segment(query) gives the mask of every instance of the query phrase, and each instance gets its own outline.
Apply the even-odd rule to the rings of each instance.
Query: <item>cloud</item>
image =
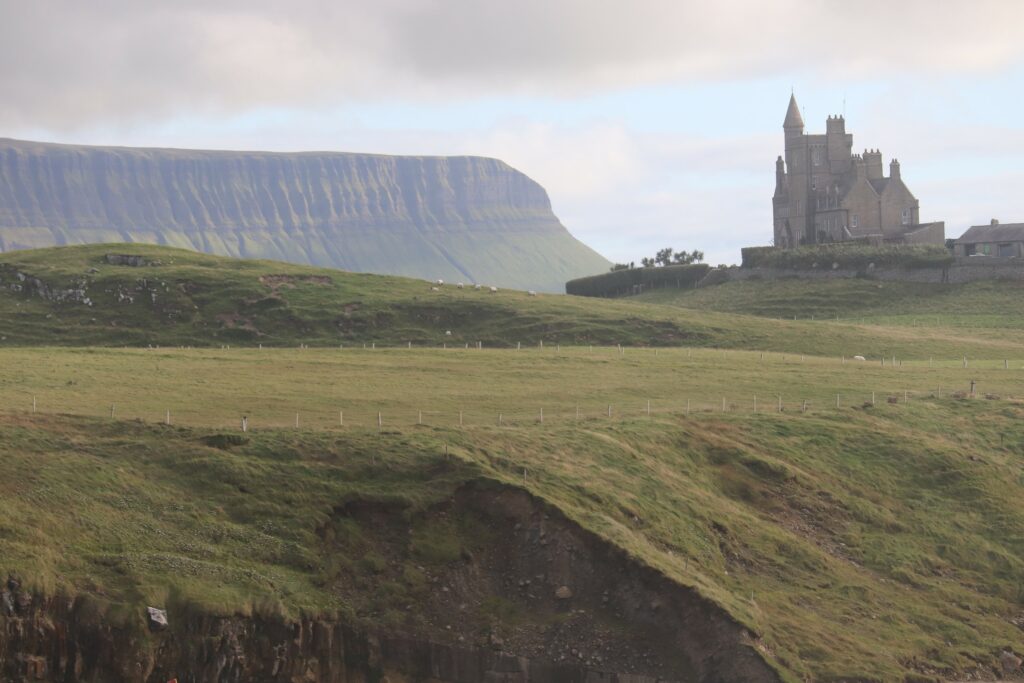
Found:
[[[1010,0],[936,5],[931,0],[863,1],[851,5],[820,0],[725,0],[715,3],[673,0],[518,0],[509,3],[496,0],[290,0],[176,0],[173,4],[151,0],[0,0],[0,125],[63,128],[170,118],[186,111],[217,115],[268,106],[332,106],[352,102],[470,98],[518,92],[560,97],[635,84],[746,78],[799,71],[855,78],[922,70],[935,73],[992,69],[1016,63],[1024,51],[1015,29],[1024,22],[1024,4]]]

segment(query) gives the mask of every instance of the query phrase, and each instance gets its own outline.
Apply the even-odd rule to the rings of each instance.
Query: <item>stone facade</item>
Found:
[[[785,155],[776,160],[776,186],[773,200],[774,246],[790,248],[802,245],[857,240],[873,243],[893,242],[897,243],[944,244],[944,223],[920,223],[919,204],[902,179],[899,161],[894,158],[889,165],[889,177],[884,176],[882,154],[877,150],[865,150],[863,154],[852,154],[853,136],[846,132],[843,116],[831,116],[826,120],[826,134],[806,134],[795,96],[791,97],[784,123]]]

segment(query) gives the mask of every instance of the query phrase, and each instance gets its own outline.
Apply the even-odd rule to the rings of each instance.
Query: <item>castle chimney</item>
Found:
[[[901,178],[899,161],[896,159],[892,159],[890,163],[890,179],[899,179]]]

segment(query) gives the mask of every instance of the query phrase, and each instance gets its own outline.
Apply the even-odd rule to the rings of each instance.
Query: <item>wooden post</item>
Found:
[[[757,411],[757,398],[755,394],[753,397],[753,412],[756,413]]]
[[[517,351],[521,350],[521,342],[517,342]]]
[[[375,350],[375,342],[372,342],[371,345],[371,350]]]
[[[459,425],[460,427],[463,426],[463,412],[461,411],[459,411]]]
[[[782,396],[780,393],[778,396],[778,402],[777,404],[778,412],[783,412],[783,405]]]
[[[113,419],[115,415],[115,404],[112,403],[110,409],[110,418]]]
[[[422,410],[418,411],[418,415],[417,424],[420,425],[422,424]]]
[[[379,432],[382,432],[382,416],[381,412],[378,412],[378,428]]]
[[[690,413],[690,399],[687,399],[686,403],[686,407],[685,414],[688,417]]]
[[[544,421],[543,408],[540,408],[539,416],[539,420],[542,425]]]
[[[576,420],[579,420],[580,418],[580,407],[578,403],[576,405]]]
[[[556,345],[556,352],[560,352],[560,343],[559,343],[557,344]]]
[[[343,410],[339,410],[339,426],[344,426],[343,414]]]
[[[840,407],[840,396],[838,393],[836,396],[836,400],[835,405],[838,410]]]
[[[651,404],[650,400],[647,400],[646,412],[648,417],[650,417],[651,413]]]
[[[875,404],[875,392],[871,392],[871,405],[874,406]]]
[[[1004,359],[1004,370],[1007,369],[1008,369],[1008,359]]]
[[[963,358],[963,368],[967,368],[968,367],[966,355]]]
[[[904,403],[905,405],[908,401],[908,391],[906,390],[904,390]]]
[[[501,412],[499,412],[498,419],[498,425],[499,427],[502,426],[503,421],[503,417]]]
[[[972,379],[970,385],[970,394],[972,397],[975,396],[976,388],[976,381]]]
[[[932,368],[932,362],[933,360],[930,356],[929,361],[929,368]]]
[[[412,341],[408,342],[407,347],[409,349],[411,349],[411,342]]]
[[[612,408],[611,404],[609,404],[607,410],[607,414],[608,418],[611,418],[612,416]]]
[[[299,413],[296,413],[295,416],[295,427],[296,429],[299,428]]]
[[[802,413],[806,413],[807,409],[807,401],[805,400],[803,400],[802,405]]]
[[[241,420],[241,429],[243,433],[247,432],[247,417],[243,416]]]
[[[32,414],[36,413],[37,407],[37,400],[35,396],[33,396],[32,399]]]
[[[724,397],[723,396],[722,403],[722,413],[726,412],[727,408],[726,398]]]
[[[541,339],[539,343],[539,348],[542,349],[543,349],[543,340]]]
[[[165,416],[165,422],[166,426],[171,424],[171,419],[170,412],[171,411],[167,410]]]

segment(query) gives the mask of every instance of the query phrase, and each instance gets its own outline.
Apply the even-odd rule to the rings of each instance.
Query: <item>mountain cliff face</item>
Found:
[[[72,146],[0,139],[0,251],[59,245],[104,242],[146,242],[182,247],[228,256],[275,259],[351,270],[482,283],[559,292],[568,279],[605,270],[609,262],[570,235],[552,212],[548,196],[539,184],[499,160],[477,157],[401,157],[344,153],[263,153]]]

